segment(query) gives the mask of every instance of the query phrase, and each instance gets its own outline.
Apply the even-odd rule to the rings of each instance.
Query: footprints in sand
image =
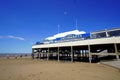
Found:
[[[30,79],[34,80],[48,80],[47,78],[45,79],[45,76],[43,74],[45,73],[41,72],[38,72],[40,73],[32,73],[28,75],[27,75],[25,80],[32,80]]]

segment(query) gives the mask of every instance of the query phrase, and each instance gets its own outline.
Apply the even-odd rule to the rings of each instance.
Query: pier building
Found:
[[[116,28],[112,29],[107,29],[99,31],[98,31],[87,33],[84,31],[75,30],[61,33],[59,33],[50,37],[45,38],[45,40],[43,41],[39,41],[32,45],[32,58],[35,59],[35,58],[40,59],[52,60],[52,59],[60,61],[61,60],[68,60],[72,62],[75,61],[81,61],[90,62],[90,63],[94,61],[99,61],[103,59],[114,59],[119,60],[120,56],[120,28]]]

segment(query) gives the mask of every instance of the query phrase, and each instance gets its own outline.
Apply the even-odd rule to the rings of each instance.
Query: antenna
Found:
[[[59,29],[60,25],[58,23],[58,32],[59,34]]]
[[[78,30],[77,18],[76,21],[76,30]]]

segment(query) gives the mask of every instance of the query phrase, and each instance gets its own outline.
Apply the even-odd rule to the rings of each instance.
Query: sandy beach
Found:
[[[95,63],[89,64],[91,63],[75,62],[74,63],[68,62],[60,62],[54,61],[40,60],[36,60],[38,59],[33,60],[30,58],[20,58],[16,59],[12,58],[13,59],[0,59],[0,80],[120,80],[120,71],[118,69],[108,66],[101,64]]]

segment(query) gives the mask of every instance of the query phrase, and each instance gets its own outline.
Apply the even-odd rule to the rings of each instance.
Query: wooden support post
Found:
[[[49,47],[48,49],[47,56],[47,60],[49,60]]]
[[[31,55],[33,60],[34,58],[34,49],[32,49],[32,54]]]
[[[37,59],[39,59],[39,52],[37,52]]]
[[[43,51],[42,54],[43,59],[44,61],[45,54]]]
[[[69,58],[68,55],[70,53],[67,53],[67,60]]]
[[[71,62],[75,61],[74,60],[73,50],[73,46],[71,46]]]
[[[81,50],[82,55],[81,53],[82,57],[84,57],[83,54],[83,50]]]
[[[80,49],[80,59],[82,56],[82,51]]]
[[[40,58],[38,59],[41,59],[41,52],[38,54],[40,54]]]
[[[58,46],[58,48],[58,63],[60,59],[59,48]]]
[[[39,59],[39,49],[36,50],[37,57],[35,58]]]
[[[119,56],[117,46],[115,42],[114,44],[115,51],[116,57],[116,59],[119,60]]]
[[[89,57],[89,61],[91,64],[92,57],[91,52],[90,45],[88,45]]]
[[[41,49],[39,49],[39,59],[41,59]]]

